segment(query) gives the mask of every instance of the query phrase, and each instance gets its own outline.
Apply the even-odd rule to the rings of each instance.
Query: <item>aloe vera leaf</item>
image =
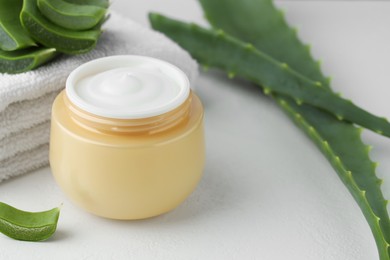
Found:
[[[107,9],[100,7],[92,5],[83,5],[73,4],[66,2],[62,0],[38,0],[38,7],[42,14],[49,20],[55,24],[64,28],[72,30],[85,30],[90,29],[98,24],[104,17]]]
[[[23,0],[0,0],[0,49],[7,51],[11,51],[28,47],[32,46],[36,46],[35,42],[32,40],[22,26],[19,19],[19,15],[22,8]]]
[[[257,48],[272,56],[274,58],[288,64],[298,72],[313,80],[321,81],[325,86],[328,81],[323,75],[317,62],[313,61],[310,52],[310,46],[302,44],[298,39],[296,30],[290,28],[284,19],[282,12],[276,9],[270,0],[239,0],[241,1],[227,0],[218,1],[212,0],[199,0],[204,11],[205,16],[213,27],[222,29],[227,33],[241,40],[250,42]]]
[[[290,68],[287,63],[282,63],[265,54],[253,47],[253,45],[244,43],[226,34],[220,30],[210,30],[202,28],[194,24],[183,23],[157,14],[150,14],[150,20],[153,28],[164,33],[190,52],[191,55],[201,63],[206,65],[220,68],[248,79],[264,87],[266,91],[273,91],[280,94],[293,97],[297,103],[307,103],[331,112],[338,118],[350,121],[384,135],[390,137],[390,124],[386,119],[377,117],[358,107],[348,100],[344,99],[322,87],[320,82],[315,82],[308,79]]]
[[[296,31],[288,26],[281,12],[277,10],[270,0],[246,0],[238,1],[226,0],[220,1],[200,0],[207,18],[211,24],[243,40],[251,42],[256,47],[270,55],[289,64],[297,71],[313,80],[320,81],[330,90],[329,81],[322,73],[318,64],[311,56],[308,46],[303,44],[297,36]],[[360,130],[352,125],[335,120],[325,113],[311,106],[296,106],[292,100],[275,95],[274,97],[280,102],[285,102],[282,108],[299,124],[300,120],[296,120],[296,115],[300,114],[305,122],[313,127],[322,138],[326,140],[335,153],[333,157],[338,156],[357,183],[359,190],[349,189],[351,193],[366,191],[367,200],[375,216],[366,212],[365,215],[371,227],[376,224],[377,217],[380,217],[379,224],[384,239],[376,232],[377,226],[372,229],[382,259],[389,259],[390,249],[384,254],[390,240],[390,221],[386,206],[387,202],[383,197],[380,187],[381,180],[376,177],[374,164],[370,159],[368,153],[369,148],[362,142],[359,134]],[[359,204],[363,212],[367,209]],[[339,175],[344,174],[335,168]],[[220,8],[221,4],[224,8],[222,13]],[[247,19],[240,19],[244,15]],[[305,127],[303,123],[301,127]]]
[[[104,8],[108,8],[110,4],[111,3],[107,0],[64,0],[67,2],[72,4],[83,5],[92,5]]]
[[[59,216],[60,212],[60,208],[54,208],[50,210],[41,212],[28,212],[17,209],[7,204],[0,202],[0,232],[10,237],[18,240],[31,241],[40,241],[45,240],[52,236],[56,230]]]
[[[338,122],[326,113],[314,108],[307,106],[298,106],[293,102],[289,102],[282,98],[276,98],[278,103],[295,122],[312,140],[326,157],[338,174],[338,175],[353,197],[359,206],[369,225],[375,240],[377,247],[379,256],[381,260],[389,260],[389,244],[385,238],[388,234],[386,215],[388,221],[388,216],[386,206],[387,202],[383,198],[383,196],[380,191],[380,185],[381,181],[373,174],[369,176],[375,168],[375,164],[368,158],[368,153],[369,149],[361,142],[361,128],[351,128],[351,125],[345,122]],[[327,127],[318,128],[324,124],[328,124]],[[353,167],[354,172],[350,171]],[[356,166],[361,167],[359,170]]]
[[[49,61],[54,58],[58,54],[54,48],[32,47],[31,48],[13,51],[0,51],[0,73],[7,73],[11,74],[24,72],[27,71],[32,70]]]
[[[382,239],[383,239],[383,233],[381,234],[380,232],[382,231],[379,229],[380,231],[378,232],[377,230],[375,234],[377,235],[378,233],[379,235],[375,237],[379,240]],[[385,249],[387,246],[386,242],[383,242],[382,240],[381,245],[382,252],[384,247]],[[379,220],[378,222],[377,220],[378,224],[376,228],[378,231],[379,224]],[[385,202],[383,199],[382,201],[385,203]],[[337,133],[333,133],[336,134],[337,136]],[[381,204],[379,207],[382,206]],[[369,219],[371,220],[374,218]],[[372,221],[371,223],[373,223]]]
[[[21,13],[21,18],[22,24],[34,39],[45,46],[54,48],[60,52],[70,54],[80,54],[85,53],[91,50],[95,47],[101,33],[101,29],[95,29],[84,31],[74,31],[63,28],[52,23],[43,16],[38,9],[36,0],[24,0],[23,7]]]

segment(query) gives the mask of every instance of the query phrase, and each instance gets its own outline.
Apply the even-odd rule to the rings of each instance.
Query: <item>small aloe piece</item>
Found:
[[[69,3],[65,1],[61,0],[38,0],[38,7],[42,14],[48,19],[55,24],[62,27],[72,30],[85,30],[90,29],[98,24],[104,17],[106,12],[106,8],[101,7],[93,5],[81,5]]]
[[[108,8],[110,4],[108,0],[64,0],[67,2],[72,4],[83,5],[91,5],[100,7],[104,8]]]
[[[59,216],[60,210],[59,208],[54,208],[50,210],[41,212],[28,212],[17,209],[7,204],[0,202],[0,232],[14,239],[28,241],[40,241],[45,240],[51,237],[54,233],[56,229]]]
[[[273,95],[280,105],[295,122],[307,133],[329,160],[359,205],[369,224],[377,244],[379,254],[381,259],[388,260],[390,255],[390,219],[386,208],[387,202],[383,197],[380,187],[381,180],[375,176],[375,165],[368,156],[369,148],[361,141],[360,134],[361,130],[350,124],[337,120],[320,110],[307,105],[297,106],[294,101],[277,95]],[[297,71],[314,80],[322,82],[324,86],[330,90],[329,81],[322,73],[316,61],[312,58],[308,46],[303,44],[299,39],[295,31],[288,26],[281,12],[276,9],[271,0],[243,0],[239,1],[231,0],[216,1],[212,0],[200,0],[206,17],[213,26],[224,30],[228,33],[241,39],[253,43],[255,47],[274,57],[287,63]],[[335,164],[336,158],[340,158],[340,164]],[[244,15],[247,19],[240,19]]]
[[[57,56],[57,52],[54,48],[32,47],[31,48],[13,51],[0,51],[0,73],[7,73],[11,74],[25,72],[36,68],[52,59]]]
[[[6,51],[11,51],[28,47],[32,46],[36,46],[35,42],[29,37],[27,33],[22,26],[19,19],[19,15],[22,8],[23,0],[0,0],[0,49]]]
[[[101,33],[101,29],[93,29],[85,31],[74,31],[63,28],[52,23],[43,16],[38,9],[36,0],[24,0],[23,7],[21,13],[21,20],[24,27],[34,39],[43,45],[46,46],[55,48],[57,51],[69,54],[78,54],[85,53],[93,49],[95,46]]]
[[[337,118],[349,121],[365,127],[383,135],[390,137],[390,124],[386,119],[377,117],[358,107],[348,100],[344,99],[322,87],[322,83],[310,80],[297,72],[291,69],[287,63],[278,61],[258,50],[251,44],[243,42],[226,34],[221,30],[210,30],[202,28],[194,24],[189,24],[181,22],[156,14],[150,14],[150,20],[153,28],[164,33],[190,52],[193,57],[203,64],[220,68],[248,79],[268,89],[277,93],[292,97],[298,103],[306,103],[323,109],[334,114]]]

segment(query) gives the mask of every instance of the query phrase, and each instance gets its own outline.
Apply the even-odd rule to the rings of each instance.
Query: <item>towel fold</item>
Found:
[[[17,133],[30,128],[34,126],[50,120],[51,106],[55,98],[58,94],[58,91],[53,91],[38,98],[30,100],[26,100],[14,103],[10,105],[2,112],[0,112],[0,149],[2,149],[2,140],[14,133]],[[0,152],[7,152],[5,151],[0,151]]]
[[[113,12],[105,27],[101,38],[95,49],[87,54],[75,56],[63,56],[48,64],[33,71],[15,75],[0,74],[0,181],[38,168],[48,164],[49,125],[51,106],[56,95],[64,88],[66,79],[70,72],[80,65],[90,60],[105,56],[126,54],[143,55],[158,58],[169,62],[181,68],[187,75],[193,86],[198,72],[197,64],[187,53],[163,35],[142,26]]]
[[[40,146],[35,149],[19,153],[15,156],[9,158],[0,162],[0,182],[10,178],[38,169],[44,166],[48,165],[49,159],[48,155],[49,153],[49,143]]]
[[[47,121],[38,125],[33,127],[19,132],[13,133],[8,137],[0,141],[0,147],[3,147],[0,151],[0,162],[5,160],[18,154],[19,153],[35,149],[40,146],[48,143],[50,134],[50,123],[51,122]]]

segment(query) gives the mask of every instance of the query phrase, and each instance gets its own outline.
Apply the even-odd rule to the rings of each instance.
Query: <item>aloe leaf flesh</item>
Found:
[[[56,57],[58,54],[54,48],[34,47],[13,51],[0,51],[0,73],[5,73],[12,74],[24,72],[34,69],[46,63]]]
[[[68,54],[80,54],[88,52],[95,47],[101,33],[101,29],[94,29],[83,31],[75,31],[66,29],[56,25],[51,22],[42,15],[38,9],[36,0],[24,0],[23,6],[20,17],[21,17],[22,24],[25,28],[35,40],[45,46],[55,48],[57,51]]]
[[[38,7],[41,13],[49,20],[53,23],[64,28],[72,30],[85,30],[90,29],[97,25],[104,17],[107,9],[98,6],[92,5],[81,5],[69,3],[65,1],[61,0],[38,0]]]
[[[0,49],[6,51],[11,51],[29,47],[32,46],[36,46],[35,42],[29,36],[22,26],[19,19],[19,15],[23,4],[23,0],[0,0]]]
[[[389,245],[390,239],[390,222],[388,213],[386,208],[387,202],[384,198],[380,188],[381,180],[375,176],[375,165],[370,159],[368,153],[369,147],[364,144],[360,137],[361,130],[350,124],[336,120],[320,110],[310,106],[298,106],[289,99],[274,95],[279,104],[287,113],[312,139],[327,157],[359,205],[371,228],[377,244],[379,254],[381,259],[389,259],[390,251]],[[288,26],[281,12],[275,8],[271,0],[244,0],[240,1],[228,0],[219,1],[207,0],[200,0],[206,17],[213,26],[224,30],[228,33],[243,40],[250,42],[257,48],[274,57],[287,63],[295,70],[309,78],[321,82],[331,91],[328,79],[323,75],[317,62],[312,58],[309,47],[301,42],[297,36],[296,31]],[[340,167],[334,164],[337,156],[344,167]],[[349,173],[352,179],[346,178]],[[241,19],[243,14],[247,19]],[[223,7],[223,12],[221,12],[221,3]],[[328,153],[333,150],[333,154]],[[356,185],[352,185],[354,181]]]
[[[344,99],[322,87],[322,83],[313,81],[291,69],[287,63],[283,63],[276,60],[264,53],[256,49],[252,44],[243,42],[225,33],[221,30],[206,29],[193,24],[189,24],[181,22],[156,14],[150,14],[150,20],[153,28],[164,33],[190,52],[193,57],[206,66],[215,67],[228,71],[232,74],[238,75],[262,86],[268,91],[273,91],[280,94],[292,97],[299,104],[306,103],[323,109],[334,114],[340,120],[344,119],[362,126],[384,135],[390,137],[390,124],[386,119],[375,116],[360,108],[355,105],[350,101]]]
[[[109,1],[110,0],[64,0],[67,2],[72,4],[83,5],[92,5],[104,8],[108,8],[110,4]]]
[[[50,210],[41,212],[29,212],[20,210],[13,207],[7,204],[0,202],[0,232],[14,239],[28,241],[40,241],[45,240],[51,237],[54,233],[56,231],[60,210],[59,208],[54,208]]]

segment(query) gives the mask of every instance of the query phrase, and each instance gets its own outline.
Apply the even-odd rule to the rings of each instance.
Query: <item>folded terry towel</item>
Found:
[[[52,93],[45,94],[38,98],[34,99],[21,101],[19,102],[13,103],[0,113],[0,149],[2,149],[2,140],[15,133],[19,133],[36,125],[41,123],[46,122],[50,119],[51,110],[51,106],[56,96],[58,95],[58,91],[53,91]],[[4,152],[6,153],[8,151],[0,151],[0,153]],[[0,89],[2,85],[0,82]]]
[[[187,74],[193,86],[198,72],[196,62],[183,50],[163,35],[142,26],[113,12],[105,27],[104,32],[96,48],[87,54],[75,56],[62,56],[49,64],[32,71],[16,75],[0,74],[0,181],[10,177],[24,173],[48,164],[48,136],[51,105],[56,95],[64,88],[66,79],[70,72],[83,63],[96,58],[113,55],[128,54],[149,56],[165,60],[181,68]]]
[[[0,151],[0,163],[5,160],[10,158],[22,152],[29,151],[35,149],[43,144],[48,143],[50,132],[50,121],[45,122],[38,125],[20,132],[13,133],[6,138],[0,141],[2,149]]]
[[[36,149],[19,153],[17,156],[11,157],[5,160],[1,161],[0,170],[0,182],[14,176],[20,175],[47,165],[48,163],[49,148],[49,144],[47,143],[36,148]]]

